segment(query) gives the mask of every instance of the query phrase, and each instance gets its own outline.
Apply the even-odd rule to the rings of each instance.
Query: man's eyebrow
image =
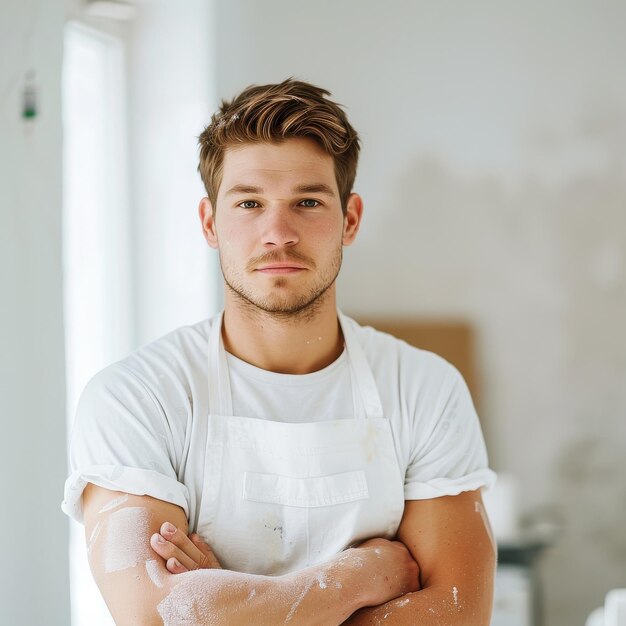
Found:
[[[323,183],[315,183],[313,184],[307,184],[299,185],[294,188],[294,193],[319,193],[334,196],[335,194],[332,188],[327,185]]]
[[[237,184],[228,190],[224,195],[245,194],[260,194],[263,190],[259,187],[242,184]]]

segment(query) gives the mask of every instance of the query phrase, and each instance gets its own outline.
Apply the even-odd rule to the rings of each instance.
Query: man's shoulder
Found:
[[[139,385],[149,389],[165,391],[174,387],[188,388],[194,385],[194,380],[206,377],[206,367],[208,335],[214,317],[193,324],[180,327],[137,348],[123,358],[109,365],[98,372],[91,381],[92,385],[114,388]]]
[[[172,365],[179,364],[186,365],[206,358],[209,331],[215,318],[208,318],[194,324],[182,326],[173,330],[168,333],[137,348],[120,362],[129,368],[149,366],[154,363],[160,365],[168,364]]]

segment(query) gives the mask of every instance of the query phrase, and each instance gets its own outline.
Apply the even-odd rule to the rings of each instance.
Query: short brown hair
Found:
[[[265,142],[280,142],[293,137],[306,137],[315,141],[333,158],[336,179],[339,190],[342,207],[345,214],[347,200],[353,188],[360,146],[358,136],[340,105],[326,98],[330,92],[305,82],[290,78],[280,83],[248,87],[230,102],[223,101],[219,109],[212,117],[210,123],[199,136],[200,156],[198,168],[208,196],[215,210],[218,190],[221,183],[224,152],[227,148],[237,144]]]

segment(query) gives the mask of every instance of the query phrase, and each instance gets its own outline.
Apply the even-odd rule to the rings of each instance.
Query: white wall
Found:
[[[131,194],[136,280],[136,344],[140,345],[156,338],[181,325],[194,322],[216,312],[221,306],[221,288],[216,256],[204,239],[198,214],[198,202],[205,193],[197,169],[198,162],[197,137],[203,129],[215,104],[213,4],[211,0],[152,0],[137,4],[138,10],[132,25],[129,54],[129,72],[131,151]]]
[[[618,2],[457,2],[330,0],[222,0],[218,5],[218,94],[228,98],[250,83],[275,82],[292,74],[330,89],[345,106],[365,145],[356,186],[365,198],[366,214],[359,241],[347,252],[340,284],[340,304],[351,314],[464,316],[476,324],[483,389],[482,418],[494,467],[520,477],[523,512],[563,519],[566,529],[556,546],[545,555],[543,573],[546,584],[547,623],[553,626],[580,625],[610,587],[623,585],[626,566],[626,458],[623,454],[626,431],[626,275],[624,270],[626,245],[626,84],[624,80],[626,4]]]
[[[68,565],[67,554],[68,522],[59,509],[66,469],[65,450],[65,390],[63,340],[61,241],[62,180],[61,175],[61,91],[63,0],[41,2],[5,1],[0,6],[0,399],[2,406],[0,420],[0,531],[3,565],[0,569],[0,624],[27,626],[38,624],[65,626],[69,625]],[[20,118],[25,71],[35,68],[40,115],[27,123]]]

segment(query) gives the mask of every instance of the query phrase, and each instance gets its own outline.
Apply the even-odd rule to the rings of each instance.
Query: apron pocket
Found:
[[[369,494],[365,471],[357,470],[325,476],[302,478],[295,478],[279,475],[250,472],[244,472],[243,481],[243,499],[256,502],[279,504],[289,506],[312,508],[334,505],[368,498]]]

